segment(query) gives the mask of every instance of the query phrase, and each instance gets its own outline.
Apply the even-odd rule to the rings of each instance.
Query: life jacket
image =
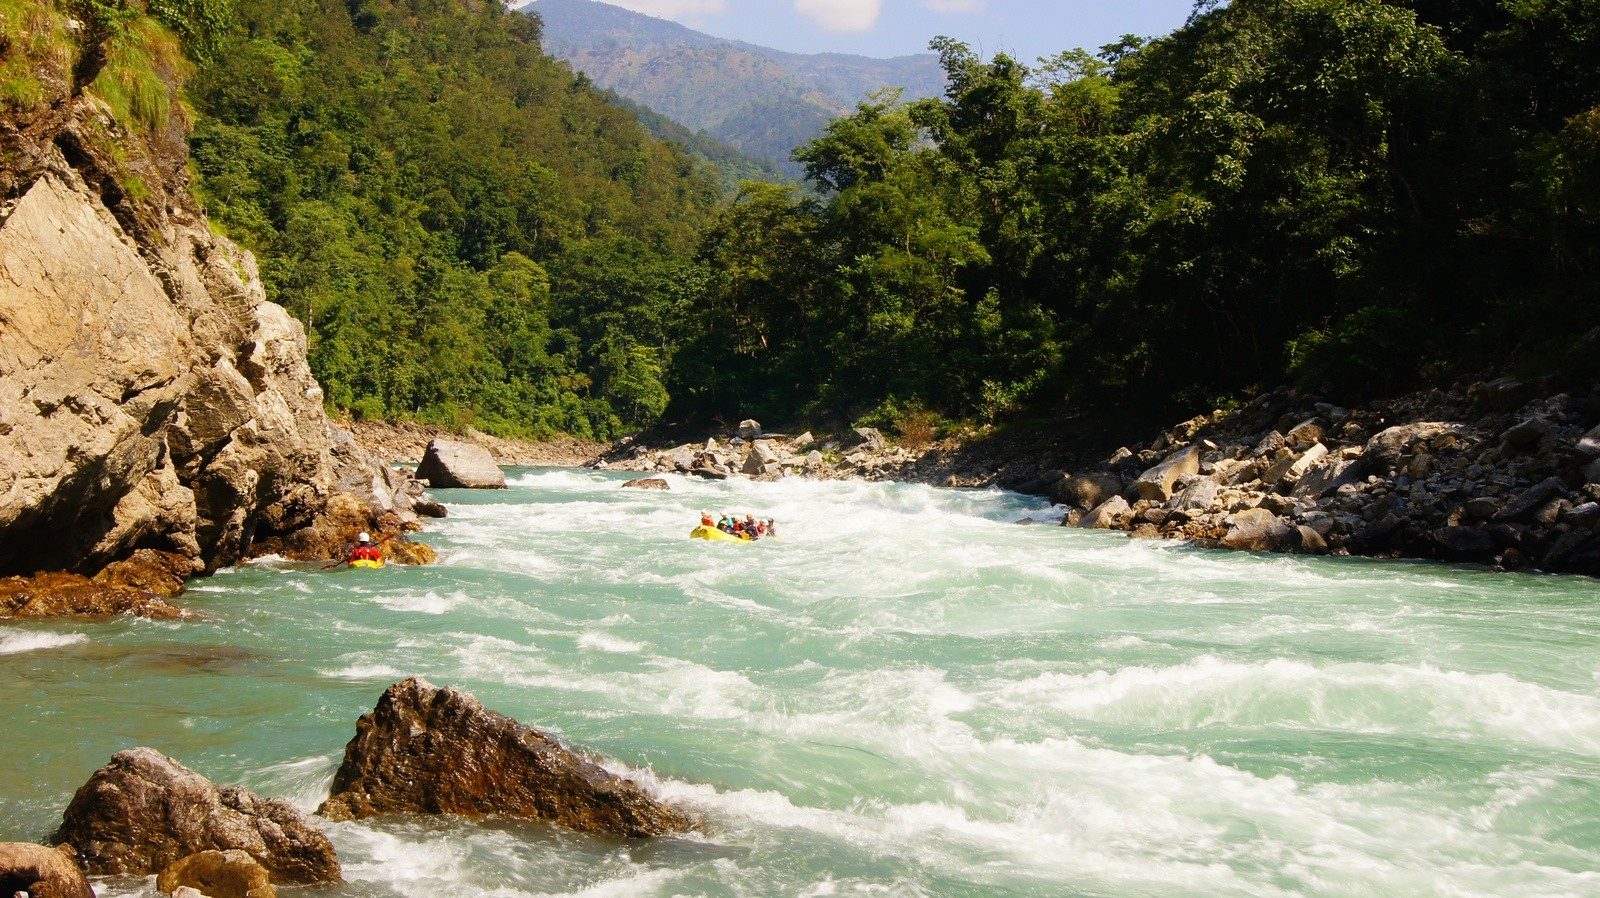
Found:
[[[765,536],[767,533],[767,527],[765,523],[758,523],[756,526],[756,532],[758,536]]]
[[[711,527],[715,525],[710,515],[702,515],[701,520],[701,525],[705,527]]]
[[[374,545],[362,546],[358,545],[353,549],[349,560],[354,561],[359,560],[378,561],[382,561],[382,554]]]

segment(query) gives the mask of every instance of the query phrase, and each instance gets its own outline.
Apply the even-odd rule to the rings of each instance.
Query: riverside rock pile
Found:
[[[817,479],[868,478],[890,478],[918,459],[919,453],[892,445],[882,433],[871,427],[856,428],[838,436],[818,439],[809,432],[794,436],[763,431],[757,422],[746,419],[732,435],[712,436],[701,442],[654,450],[637,444],[620,444],[604,461],[604,467],[620,470],[661,473],[673,472],[720,480],[738,477],[767,481],[801,475]]]
[[[1562,393],[1537,400],[1538,386],[1500,379],[1457,392],[1432,391],[1354,411],[1286,392],[1271,393],[1236,411],[1191,419],[1162,434],[1142,450],[1119,449],[1100,469],[1080,474],[1059,473],[1044,488],[1052,499],[1071,508],[1065,523],[1082,527],[1127,530],[1137,537],[1183,539],[1202,545],[1244,550],[1422,557],[1523,569],[1600,574],[1600,388],[1581,395]]]

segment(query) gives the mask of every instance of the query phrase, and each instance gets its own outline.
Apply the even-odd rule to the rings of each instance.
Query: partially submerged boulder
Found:
[[[332,785],[331,796],[318,811],[330,820],[348,820],[395,812],[445,813],[473,817],[495,814],[549,820],[578,830],[632,837],[654,836],[691,829],[693,821],[684,813],[651,797],[643,788],[574,753],[552,737],[483,707],[473,696],[452,688],[441,689],[417,677],[389,686],[372,712],[362,716]]]
[[[657,478],[643,478],[639,479],[630,480],[622,484],[622,488],[665,491],[670,490],[670,484],[665,479]]]
[[[176,894],[177,890],[187,887],[210,898],[276,898],[276,891],[271,883],[268,871],[248,853],[236,848],[225,851],[210,850],[187,856],[163,870],[158,876],[157,886],[161,891]]]
[[[30,843],[0,843],[0,897],[9,898],[18,893],[24,893],[31,898],[96,898],[94,893],[81,870],[68,852]]]
[[[282,799],[264,799],[242,788],[220,787],[174,760],[150,748],[135,748],[118,753],[75,793],[54,840],[73,847],[86,871],[95,875],[146,875],[159,873],[187,856],[210,850],[240,849],[265,867],[274,882],[286,884],[336,883],[342,878],[333,844],[296,807]]]
[[[77,616],[108,616],[126,614],[157,619],[175,619],[183,616],[182,610],[146,590],[118,584],[97,582],[76,574],[44,573],[29,577],[0,578],[0,617],[35,618]]]
[[[1116,529],[1125,525],[1132,518],[1132,508],[1122,496],[1114,496],[1080,518],[1075,526],[1084,529]]]
[[[417,478],[427,480],[433,488],[502,489],[507,487],[505,475],[487,450],[469,443],[443,439],[434,439],[429,444],[416,473]]]

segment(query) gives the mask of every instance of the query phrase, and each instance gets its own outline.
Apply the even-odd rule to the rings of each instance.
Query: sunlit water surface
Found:
[[[413,673],[471,690],[489,706],[597,752],[710,820],[704,836],[631,844],[524,822],[407,818],[325,825],[343,858],[346,886],[284,894],[344,896],[731,895],[1600,895],[1600,591],[1593,580],[1496,574],[1435,566],[1215,553],[1014,521],[1050,511],[1019,495],[865,483],[710,483],[671,477],[671,493],[623,490],[616,475],[514,468],[509,492],[441,494],[452,514],[424,537],[442,553],[434,568],[328,572],[270,560],[223,572],[184,597],[202,621],[0,625],[0,840],[45,838],[75,788],[118,749],[149,744],[213,778],[316,807],[357,720],[389,683]],[[769,513],[781,522],[783,540],[743,546],[687,540],[699,510]],[[99,881],[101,896],[156,896],[153,879]]]

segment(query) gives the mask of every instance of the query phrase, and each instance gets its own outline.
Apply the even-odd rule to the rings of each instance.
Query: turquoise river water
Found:
[[[1216,553],[1013,521],[1050,510],[1020,495],[866,483],[672,481],[671,493],[622,490],[616,474],[513,468],[508,492],[441,494],[452,514],[423,537],[442,553],[433,568],[327,572],[267,559],[198,582],[183,600],[201,620],[0,625],[0,841],[46,837],[75,788],[118,749],[148,744],[213,778],[316,807],[356,723],[388,684],[412,673],[468,689],[491,707],[592,750],[708,818],[706,834],[639,844],[585,836],[538,823],[405,818],[325,825],[343,860],[346,886],[282,891],[287,896],[721,896],[1600,895],[1600,589],[1593,580],[1500,574],[1430,565]],[[784,539],[746,546],[686,539],[700,509],[775,515]],[[101,897],[157,896],[152,879],[100,880]]]

